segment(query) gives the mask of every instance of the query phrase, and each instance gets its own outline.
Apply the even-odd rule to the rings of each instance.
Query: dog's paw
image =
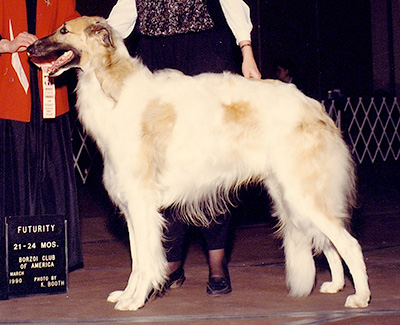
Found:
[[[122,290],[116,290],[118,291],[114,291],[110,293],[107,299],[108,302],[117,303],[122,295],[123,295],[124,291]]]
[[[322,293],[329,293],[331,294],[336,293],[344,289],[344,283],[336,283],[332,281],[329,282],[324,282],[321,286],[319,290]]]
[[[368,294],[364,295],[360,294],[355,294],[347,297],[345,304],[345,307],[352,308],[363,308],[367,307],[370,299],[370,295]]]
[[[145,299],[136,299],[132,298],[130,299],[119,299],[115,306],[116,311],[117,310],[126,311],[135,311],[139,309],[145,305]]]
[[[107,299],[108,302],[116,303],[115,308],[115,309],[125,311],[133,311],[137,310],[145,305],[146,301],[146,296],[132,295],[129,291],[125,290],[125,291],[120,290],[110,293]]]

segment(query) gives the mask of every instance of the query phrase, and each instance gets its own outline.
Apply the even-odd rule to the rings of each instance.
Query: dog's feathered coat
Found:
[[[37,42],[27,50],[34,57],[44,57],[56,52],[67,52],[52,68],[54,77],[73,66],[81,68],[77,90],[79,117],[86,129],[95,139],[104,157],[104,183],[111,197],[126,216],[130,236],[132,260],[132,272],[125,290],[113,292],[108,301],[117,302],[116,309],[135,310],[143,306],[150,291],[161,287],[166,279],[166,261],[162,245],[164,221],[158,209],[172,205],[178,206],[187,220],[199,224],[207,223],[203,213],[205,208],[216,214],[225,208],[220,199],[237,186],[255,179],[264,183],[274,202],[275,213],[279,220],[286,260],[287,285],[292,296],[305,296],[311,292],[316,277],[312,251],[325,253],[332,272],[332,281],[323,283],[320,292],[335,293],[344,287],[344,276],[340,255],[347,264],[354,280],[355,294],[348,297],[345,306],[350,307],[367,307],[370,296],[366,270],[360,246],[345,228],[354,194],[354,181],[353,162],[339,131],[318,102],[305,96],[293,86],[276,81],[256,81],[230,74],[204,74],[194,77],[189,77],[170,69],[152,74],[139,60],[130,57],[120,38],[115,35],[104,19],[96,17],[83,17],[66,23],[52,35]]]

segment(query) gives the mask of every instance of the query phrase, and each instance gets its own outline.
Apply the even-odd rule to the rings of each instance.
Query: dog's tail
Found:
[[[313,255],[313,236],[310,236],[299,230],[293,226],[286,226],[284,230],[283,244],[285,253],[286,265],[286,284],[289,291],[289,295],[293,297],[304,297],[309,295],[313,289],[316,277],[316,270]]]

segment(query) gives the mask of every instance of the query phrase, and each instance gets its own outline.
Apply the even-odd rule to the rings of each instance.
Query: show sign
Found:
[[[8,285],[8,294],[10,297],[40,294],[61,293],[67,291],[67,263],[66,222],[64,216],[56,215],[50,215],[46,216],[28,216],[6,217],[6,253]]]

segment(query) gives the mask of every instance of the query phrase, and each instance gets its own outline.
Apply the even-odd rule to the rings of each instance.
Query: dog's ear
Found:
[[[112,36],[112,32],[111,27],[106,23],[101,21],[97,21],[92,24],[85,29],[87,33],[96,35],[107,47],[109,46],[114,47],[114,44]]]

